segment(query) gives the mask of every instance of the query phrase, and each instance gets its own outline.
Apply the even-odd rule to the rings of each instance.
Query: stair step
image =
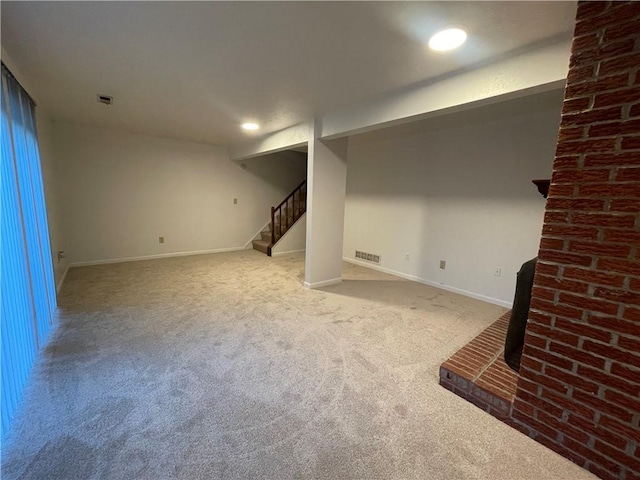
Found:
[[[253,240],[252,243],[254,249],[266,254],[268,254],[268,252],[271,242],[266,240]]]

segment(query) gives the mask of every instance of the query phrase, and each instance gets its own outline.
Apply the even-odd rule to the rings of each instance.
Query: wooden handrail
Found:
[[[302,189],[302,187],[306,184],[306,180],[304,180],[291,192],[280,204],[275,207],[276,211],[278,209],[288,201],[297,191]]]
[[[282,237],[288,230],[306,211],[306,197],[304,202],[302,202],[302,189],[306,184],[306,180],[303,180],[277,207],[271,207],[271,245],[268,250],[268,255],[271,256],[271,247],[276,243],[276,228],[275,221],[278,211],[279,226],[279,233],[278,238]],[[295,208],[295,198],[296,192],[298,195],[299,208],[297,214]],[[291,225],[289,222],[289,201],[292,200],[291,208],[292,218]],[[284,207],[285,222],[282,221],[283,215],[282,208]]]

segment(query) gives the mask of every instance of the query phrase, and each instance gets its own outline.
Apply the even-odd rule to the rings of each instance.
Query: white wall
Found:
[[[54,148],[54,135],[53,131],[54,125],[47,112],[41,107],[36,107],[36,117],[38,133],[38,139],[46,201],[51,251],[56,285],[60,287],[68,265],[68,258],[57,259],[57,251],[64,251],[65,240],[63,222],[63,213],[61,209],[60,190],[60,178],[57,171],[57,166]]]
[[[292,149],[296,147],[307,146],[308,139],[309,125],[306,121],[278,131],[271,134],[230,146],[230,157],[235,160],[240,160],[254,157],[285,150]]]
[[[277,204],[305,177],[305,155],[286,152],[245,161],[243,165],[230,161],[226,149],[220,147],[63,123],[55,123],[56,150],[62,181],[61,193],[67,253],[71,264],[186,252],[242,248],[269,219],[270,205]],[[158,236],[164,236],[165,244],[159,244]]]
[[[550,178],[557,136],[563,92],[558,90],[416,123],[351,137],[349,145],[344,251],[345,258],[354,259],[356,249],[381,255],[381,267],[429,283],[440,284],[503,304],[513,301],[516,274],[521,264],[537,254],[544,210],[544,200],[530,180],[540,178]],[[446,260],[446,270],[439,269],[439,260]],[[501,277],[494,276],[494,268],[502,268]]]

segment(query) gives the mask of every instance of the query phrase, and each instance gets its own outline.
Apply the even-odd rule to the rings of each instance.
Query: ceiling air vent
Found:
[[[107,105],[112,105],[113,103],[113,97],[111,96],[99,94],[97,96],[97,101],[100,103]]]

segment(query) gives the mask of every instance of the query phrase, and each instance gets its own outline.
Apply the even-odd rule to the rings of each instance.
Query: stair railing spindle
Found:
[[[273,245],[275,242],[275,207],[271,207],[271,244]]]
[[[285,232],[282,232],[283,234],[286,233],[286,229],[287,231],[289,226],[288,209],[288,201],[287,201],[284,206],[285,206]]]

